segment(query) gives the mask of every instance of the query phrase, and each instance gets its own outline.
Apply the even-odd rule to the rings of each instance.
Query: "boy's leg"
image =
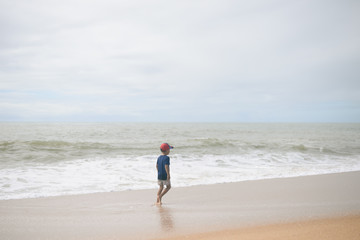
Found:
[[[166,186],[166,187],[162,192],[160,196],[160,203],[162,198],[171,188],[170,180],[167,185]]]
[[[161,196],[163,189],[163,184],[159,184],[159,189],[157,195],[157,204],[161,204]]]

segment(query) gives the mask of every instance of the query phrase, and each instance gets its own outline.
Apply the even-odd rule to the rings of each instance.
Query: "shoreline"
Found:
[[[39,196],[33,197],[18,198],[0,199],[0,203],[3,201],[7,201],[28,200],[43,199],[52,198],[71,197],[96,195],[97,194],[109,194],[124,193],[142,191],[158,191],[157,180],[154,180],[154,186],[157,186],[152,188],[134,189],[130,189],[115,191],[94,192],[76,193],[67,194],[61,195]],[[354,170],[350,171],[338,172],[328,173],[324,173],[304,175],[296,176],[276,177],[256,179],[243,180],[239,181],[229,182],[215,183],[203,184],[184,186],[178,186],[174,185],[176,189],[188,188],[197,187],[201,187],[214,186],[226,184],[234,184],[250,182],[258,181],[277,180],[285,179],[300,178],[305,177],[320,176],[338,174],[343,174],[360,172],[360,170]]]
[[[241,229],[279,224],[299,223],[305,221],[333,219],[348,216],[360,216],[360,171],[287,178],[268,179],[219,184],[172,188],[163,200],[164,204],[160,208],[155,205],[157,189],[74,195],[41,198],[6,200],[0,200],[0,235],[2,239],[132,239],[157,239],[181,236],[191,236],[198,233],[229,231],[229,229]]]

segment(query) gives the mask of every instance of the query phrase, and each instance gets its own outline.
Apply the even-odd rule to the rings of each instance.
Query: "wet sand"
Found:
[[[210,237],[229,234],[229,238],[220,239],[236,239],[240,233],[249,231],[260,232],[255,229],[265,229],[268,239],[281,233],[270,229],[291,229],[291,226],[305,226],[314,227],[313,232],[304,227],[304,233],[309,233],[311,237],[317,232],[324,232],[320,226],[354,226],[358,229],[360,210],[360,172],[344,173],[291,178],[274,179],[178,188],[174,185],[170,192],[163,199],[164,204],[160,207],[155,205],[157,189],[149,190],[118,192],[30,199],[0,201],[0,239],[139,239],[160,239],[169,238],[180,239],[185,237],[191,239],[219,239]],[[262,239],[251,236],[247,239]],[[301,238],[282,238],[286,239],[303,239]]]

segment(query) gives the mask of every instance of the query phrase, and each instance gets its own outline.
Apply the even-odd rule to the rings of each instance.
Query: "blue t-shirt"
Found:
[[[170,158],[168,156],[164,155],[160,155],[157,160],[158,172],[158,180],[167,180],[167,174],[165,169],[165,165],[170,165]]]

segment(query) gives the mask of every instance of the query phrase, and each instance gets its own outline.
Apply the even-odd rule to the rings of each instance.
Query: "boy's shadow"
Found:
[[[160,218],[160,222],[162,230],[167,232],[172,231],[174,227],[173,218],[171,212],[172,211],[168,208],[163,206],[156,206],[158,207],[158,211]]]

